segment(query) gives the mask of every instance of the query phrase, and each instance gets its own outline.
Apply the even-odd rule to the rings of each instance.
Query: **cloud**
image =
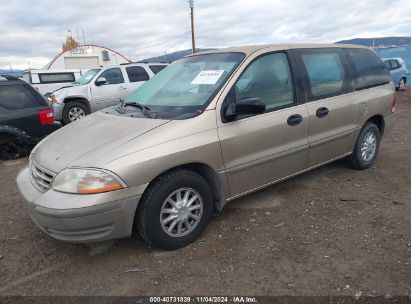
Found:
[[[42,67],[61,50],[61,45],[70,29],[76,38],[76,29],[84,30],[87,43],[94,43],[112,48],[135,60],[191,47],[188,3],[184,0],[124,0],[115,2],[107,0],[76,0],[66,1],[38,0],[34,3],[27,0],[13,0],[2,6],[0,13],[0,26],[3,30],[0,36],[0,68],[8,67],[10,63],[15,68],[27,68],[29,62],[32,67]],[[197,47],[223,47],[250,44],[279,43],[328,42],[355,37],[411,36],[411,0],[397,0],[394,5],[388,0],[363,1],[359,0],[310,1],[298,0],[281,1],[277,0],[228,0],[224,1],[210,0],[195,0],[195,13],[196,39]]]

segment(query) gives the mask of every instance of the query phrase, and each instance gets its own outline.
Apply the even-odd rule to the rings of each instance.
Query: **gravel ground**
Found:
[[[373,168],[363,171],[354,171],[341,162],[336,162],[230,203],[224,211],[213,219],[206,231],[195,244],[174,252],[158,251],[133,238],[90,246],[65,243],[51,239],[39,230],[30,219],[15,184],[15,178],[19,170],[27,164],[27,158],[0,163],[0,295],[219,295],[354,295],[360,292],[364,295],[409,295],[411,290],[411,88],[406,92],[399,92],[395,129],[383,141],[379,156]]]

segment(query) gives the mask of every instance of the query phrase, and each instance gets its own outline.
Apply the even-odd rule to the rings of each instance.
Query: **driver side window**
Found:
[[[124,83],[124,80],[123,75],[120,68],[112,68],[103,72],[99,77],[104,77],[107,81],[106,85],[111,84],[115,84]]]
[[[235,87],[237,102],[243,99],[254,98],[259,98],[265,103],[267,112],[268,110],[286,106],[294,103],[294,96],[293,83],[288,61],[285,53],[275,53],[263,56],[251,63],[237,81]]]

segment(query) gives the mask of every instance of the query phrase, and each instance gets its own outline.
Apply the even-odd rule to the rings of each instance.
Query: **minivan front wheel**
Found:
[[[80,102],[78,102],[73,101],[65,104],[63,111],[63,120],[64,124],[68,124],[72,122],[80,119],[84,117],[89,114],[89,110],[88,110],[87,106]]]
[[[167,250],[174,250],[185,246],[195,241],[204,230],[208,223],[212,213],[213,203],[212,194],[209,186],[203,177],[192,171],[180,169],[159,177],[151,184],[142,198],[135,217],[135,225],[140,236],[146,241],[156,247]]]
[[[378,127],[373,123],[369,122],[364,126],[359,135],[357,139],[353,153],[351,156],[350,160],[353,167],[360,170],[368,168],[372,165],[376,158],[379,150],[380,142],[380,133]]]

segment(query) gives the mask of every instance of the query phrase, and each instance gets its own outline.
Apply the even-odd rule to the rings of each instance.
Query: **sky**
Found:
[[[62,44],[70,33],[76,38],[78,30],[81,43],[96,44],[112,48],[135,61],[179,50],[191,48],[189,5],[187,0],[72,0],[68,1],[56,0],[0,0],[0,69],[18,69],[41,68],[60,52]],[[328,43],[358,37],[365,38],[391,36],[411,36],[411,0],[405,0],[335,0],[331,1],[305,0],[194,0],[196,44],[198,48],[215,48],[255,44],[280,43]]]

